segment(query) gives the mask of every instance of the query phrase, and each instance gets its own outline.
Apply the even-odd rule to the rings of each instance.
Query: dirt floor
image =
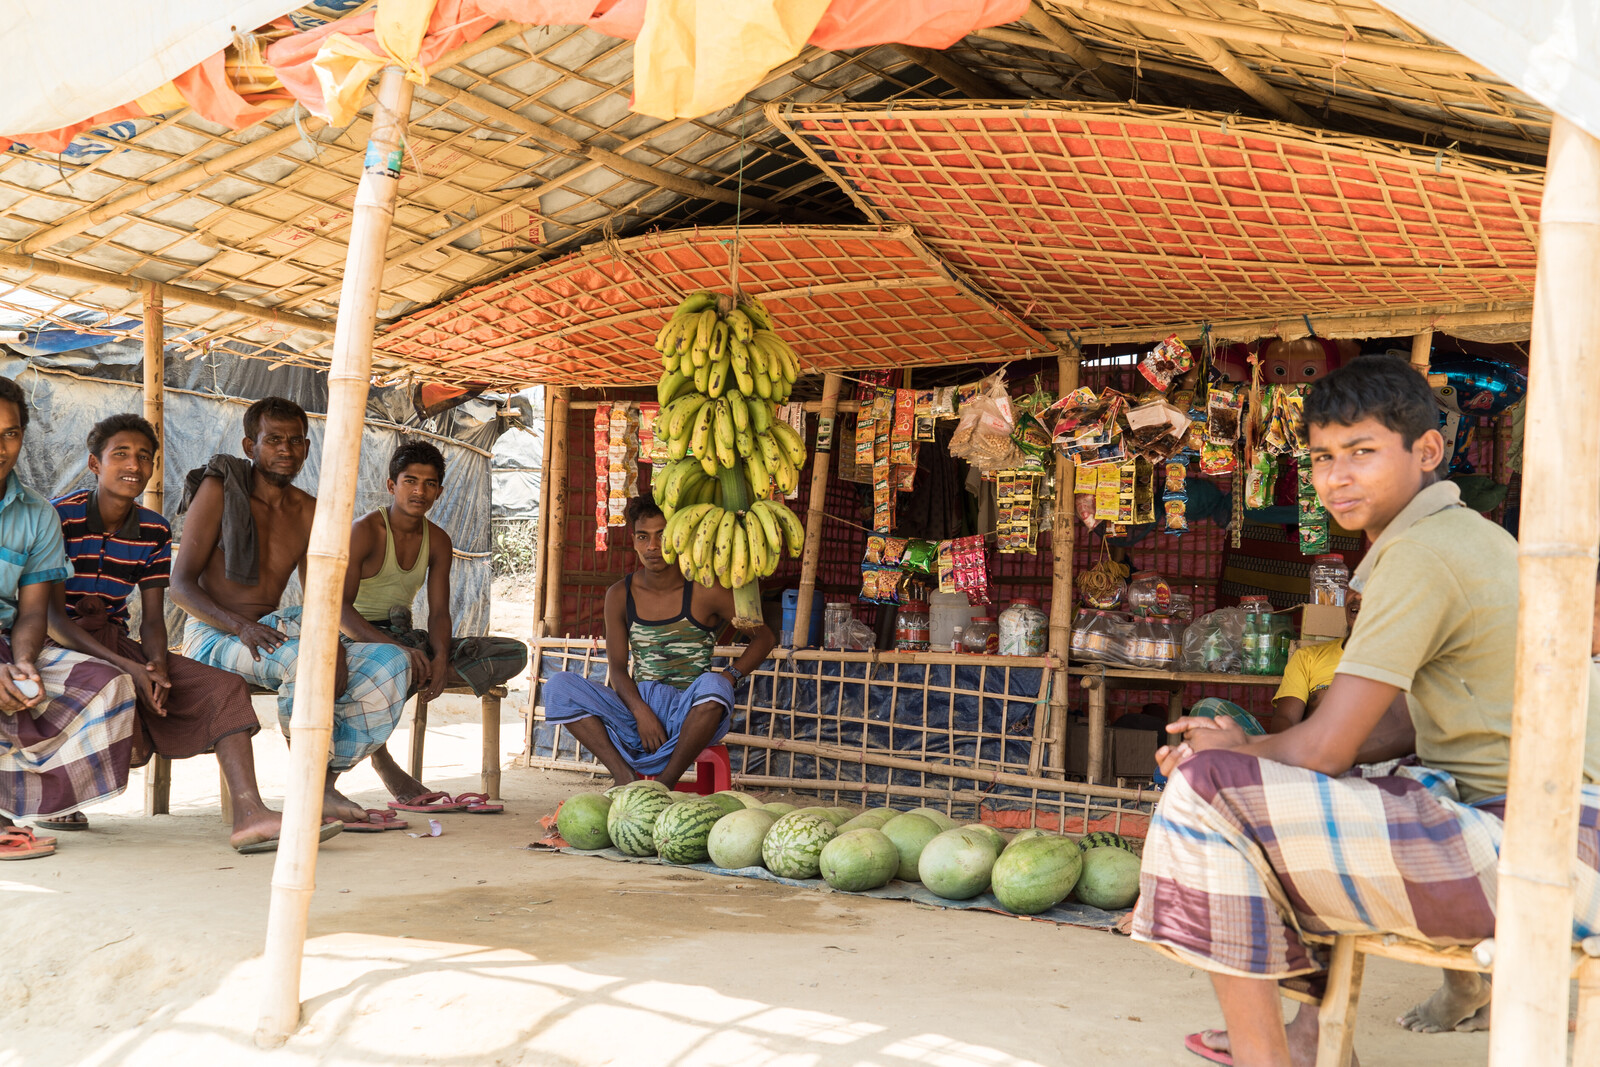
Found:
[[[0,973],[0,1067],[250,1065],[710,1065],[1012,1067],[1033,1064],[1199,1064],[1180,1047],[1183,1035],[1219,1021],[1205,978],[1117,935],[999,917],[525,850],[541,833],[537,819],[590,781],[581,775],[508,769],[504,778],[506,815],[443,815],[444,836],[342,835],[322,847],[304,974],[304,1026],[283,1049],[265,1053],[253,1044],[272,858],[232,853],[219,819],[215,761],[201,757],[175,765],[172,816],[143,818],[141,774],[124,797],[91,810],[92,831],[61,835],[57,856],[0,867],[0,911],[8,936]],[[1487,1035],[1414,1036],[1395,1027],[1393,1018],[1437,983],[1429,970],[1376,960],[1368,964],[1358,1043],[1365,1064],[1472,1064],[1486,1060]],[[430,708],[425,780],[453,792],[476,787],[481,738],[474,699],[451,696]],[[273,725],[255,739],[263,791],[276,805],[284,779],[287,750]],[[525,686],[503,704],[507,763],[520,749]],[[388,799],[364,766],[346,777],[350,795],[374,807]],[[526,608],[497,605],[497,630],[523,634]],[[392,739],[397,754],[409,750],[408,725]],[[257,712],[270,723],[272,702],[260,699]]]

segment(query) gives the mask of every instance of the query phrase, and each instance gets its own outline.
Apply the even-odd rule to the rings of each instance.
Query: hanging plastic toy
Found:
[[[1468,456],[1479,416],[1494,416],[1519,402],[1525,396],[1527,383],[1525,374],[1514,366],[1485,359],[1468,357],[1440,361],[1430,367],[1430,379],[1443,374],[1446,383],[1432,387],[1440,410],[1440,430],[1452,450],[1449,469],[1453,473],[1471,473],[1474,469]]]

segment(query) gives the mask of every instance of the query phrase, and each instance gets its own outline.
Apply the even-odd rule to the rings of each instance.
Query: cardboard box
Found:
[[[1151,778],[1156,770],[1155,754],[1162,741],[1156,732],[1143,728],[1123,728],[1113,727],[1109,732],[1111,774],[1113,778]]]
[[[1347,632],[1344,606],[1308,604],[1304,606],[1301,631],[1302,640],[1314,640],[1343,639]]]

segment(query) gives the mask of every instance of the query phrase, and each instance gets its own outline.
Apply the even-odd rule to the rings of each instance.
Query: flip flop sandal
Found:
[[[274,837],[268,839],[235,847],[236,852],[246,855],[276,852],[280,843],[280,837]],[[336,820],[324,823],[319,834],[319,842],[325,842],[345,830],[345,824]]]
[[[1209,1048],[1204,1044],[1204,1035],[1215,1031],[1206,1031],[1187,1035],[1184,1041],[1184,1046],[1186,1050],[1210,1062],[1232,1067],[1234,1061],[1231,1054]]]
[[[0,861],[23,860],[41,858],[55,853],[54,838],[44,837],[36,837],[28,827],[13,826],[0,830]]]
[[[435,791],[422,794],[413,798],[409,802],[389,801],[388,808],[398,811],[425,813],[446,813],[466,810],[467,805],[459,802],[447,793]]]
[[[34,825],[49,830],[61,832],[68,832],[85,831],[89,829],[90,825],[86,817],[79,820],[51,819],[34,819]]]
[[[496,803],[491,803],[486,793],[462,793],[454,797],[457,803],[465,804],[467,812],[473,814],[499,814],[504,812],[504,806]]]
[[[393,810],[377,809],[366,809],[368,818],[366,822],[348,822],[344,824],[345,831],[355,833],[371,833],[406,829],[410,824],[399,818]]]

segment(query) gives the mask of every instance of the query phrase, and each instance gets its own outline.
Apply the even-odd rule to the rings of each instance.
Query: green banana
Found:
[[[797,470],[803,467],[806,456],[805,441],[787,422],[775,421],[771,429],[771,435],[783,449],[792,464]]]
[[[768,509],[773,506],[771,501],[757,500],[752,505],[750,511],[758,518],[768,548],[773,552],[779,551],[782,546],[782,537],[779,526],[779,521],[774,515],[770,514]]]
[[[753,334],[754,328],[747,314],[741,310],[736,308],[729,312],[724,321],[728,323],[735,337],[742,342],[748,342]]]
[[[750,415],[752,430],[757,434],[768,432],[773,422],[773,409],[768,401],[755,397],[748,397],[748,410]]]
[[[707,401],[706,397],[696,394],[689,394],[673,404],[672,422],[668,429],[669,439],[683,436],[693,424],[691,420],[696,416],[699,410]]]
[[[735,469],[739,457],[733,444],[724,445],[719,438],[715,443],[714,451],[718,464],[722,467],[728,469]]]
[[[805,529],[800,520],[787,505],[776,501],[763,502],[762,509],[777,519],[782,530],[791,557],[796,559],[801,553],[805,537]]]
[[[760,500],[771,496],[771,481],[770,474],[766,468],[759,451],[753,451],[745,459],[745,464],[747,477],[751,494]]]
[[[691,550],[697,568],[706,565],[711,559],[715,534],[725,512],[713,506],[708,506],[705,514],[697,526],[691,542]]]
[[[739,391],[747,396],[753,395],[755,390],[754,379],[748,370],[733,366],[732,370],[734,379]]]
[[[748,406],[742,393],[736,390],[729,390],[724,394],[724,398],[728,405],[735,431],[747,431],[750,427],[750,419]]]
[[[729,352],[732,365],[736,372],[749,373],[751,360],[749,348],[743,339],[735,337],[730,341]]]
[[[728,578],[729,588],[739,588],[747,583],[749,572],[748,536],[743,522],[736,522],[733,529]]]
[[[719,578],[726,580],[731,559],[733,526],[739,521],[736,513],[724,510],[714,536],[712,564],[714,570]]]
[[[743,301],[739,303],[738,309],[746,315],[757,329],[772,330],[774,327],[774,323],[768,311],[758,299],[752,296],[746,296]]]
[[[657,396],[658,404],[665,406],[683,393],[691,379],[676,369],[662,375],[657,384]]]
[[[697,392],[709,395],[711,369],[709,364],[703,364],[695,368],[693,375],[693,387]]]
[[[734,451],[739,458],[748,457],[756,447],[753,433],[747,429],[735,431]]]
[[[752,373],[754,390],[762,399],[769,399],[773,397],[773,386],[770,378],[760,366],[752,366]]]
[[[684,459],[687,454],[689,442],[687,434],[668,439],[668,458],[674,461]]]
[[[718,297],[716,293],[711,291],[701,290],[690,294],[683,298],[676,310],[675,314],[686,315],[697,313],[716,304]]]
[[[730,405],[724,397],[715,401],[716,407],[713,417],[714,421],[714,432],[719,446],[732,447],[735,434],[735,427]]]

